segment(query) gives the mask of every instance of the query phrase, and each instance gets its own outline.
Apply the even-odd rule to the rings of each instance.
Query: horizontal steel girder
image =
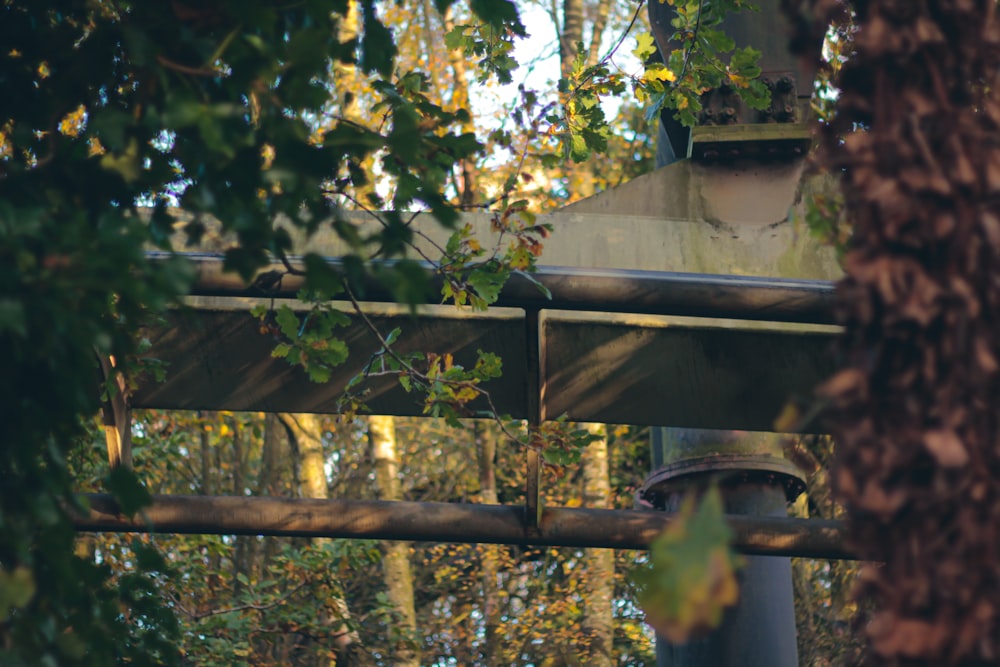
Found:
[[[73,518],[77,531],[147,532],[192,534],[255,535],[399,540],[414,541],[635,549],[645,549],[669,525],[673,515],[655,511],[564,508],[544,508],[537,526],[528,527],[523,506],[486,505],[449,503],[298,499],[254,497],[154,496],[153,503],[133,519],[120,514],[114,500],[108,495],[94,494],[84,496],[91,508],[87,514]],[[748,554],[843,559],[855,558],[844,546],[845,529],[841,521],[766,517],[730,516],[726,518],[735,534],[733,545],[736,550]]]
[[[544,308],[540,321],[542,413],[550,419],[564,414],[574,421],[726,429],[769,430],[790,396],[808,396],[816,384],[833,372],[830,331],[790,331],[787,326],[745,328],[718,325],[709,320],[666,321],[627,313],[820,322],[829,320],[833,288],[829,283],[628,271],[595,271],[549,268],[535,276],[553,292],[551,301],[524,278],[512,278],[500,300],[500,305]],[[244,303],[227,309],[202,307],[174,311],[146,334],[153,345],[150,355],[166,363],[166,382],[142,382],[130,401],[136,408],[334,413],[345,386],[379,350],[374,336],[359,319],[337,332],[349,345],[350,357],[325,385],[314,384],[303,372],[270,355],[276,340],[265,334]],[[531,417],[525,379],[529,362],[524,319],[515,311],[496,316],[441,309],[422,315],[372,315],[371,320],[384,333],[398,326],[403,330],[395,349],[453,354],[457,363],[471,366],[479,349],[498,354],[503,361],[503,377],[484,384],[499,412],[521,420]],[[267,292],[243,285],[238,278],[222,273],[219,256],[196,256],[200,276],[192,292],[200,296],[291,296],[298,290],[297,278],[287,275],[277,290]],[[404,392],[393,377],[370,378],[366,401],[373,414],[422,416],[424,407],[418,397]],[[372,285],[363,298],[370,301],[389,298]],[[580,308],[604,310],[604,314],[556,312]],[[487,407],[481,400],[472,410]]]
[[[514,273],[502,291],[496,306],[536,309],[701,317],[710,318],[815,324],[833,324],[834,284],[825,281],[637,270],[541,266],[529,277]],[[180,253],[193,263],[198,276],[190,294],[197,296],[294,298],[305,282],[301,276],[286,275],[270,289],[247,285],[235,274],[223,272],[223,255],[211,253]],[[377,282],[369,280],[358,297],[371,302],[394,302],[393,296]],[[422,262],[434,295],[440,295],[441,279],[429,264]],[[276,263],[262,270],[262,274],[282,273],[285,267]],[[148,257],[153,261],[166,257],[165,253],[149,252]],[[342,266],[338,258],[328,258],[327,262],[336,269]],[[552,296],[546,296],[535,283],[543,285]]]

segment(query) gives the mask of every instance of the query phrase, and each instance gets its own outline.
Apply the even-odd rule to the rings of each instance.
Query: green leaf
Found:
[[[375,15],[375,3],[371,0],[365,0],[362,5],[364,32],[361,44],[362,50],[361,65],[363,70],[367,72],[375,72],[384,77],[391,75],[397,50],[392,34]]]
[[[516,273],[534,285],[547,299],[551,300],[552,296],[551,291],[534,277],[530,272],[524,271],[519,271]]]
[[[495,303],[510,273],[496,266],[488,265],[481,265],[470,272],[466,282],[473,288],[478,296],[488,305]]]
[[[326,383],[330,380],[332,373],[331,369],[325,366],[313,365],[308,365],[306,370],[310,380],[315,383],[320,384]]]
[[[466,33],[470,26],[462,25],[457,25],[445,34],[444,39],[446,48],[450,50],[466,49],[469,45],[470,41]]]
[[[299,337],[300,320],[288,305],[281,305],[277,311],[275,318],[281,332],[285,337],[293,340]]]
[[[112,494],[119,505],[121,513],[129,517],[133,516],[141,509],[151,504],[152,498],[148,491],[134,471],[130,470],[123,466],[118,466],[110,471],[104,480],[104,485],[107,491]]]
[[[36,593],[36,585],[33,573],[29,567],[20,566],[11,571],[0,569],[0,622],[6,622],[10,615],[10,611],[22,608],[27,606]]]
[[[582,162],[588,158],[590,154],[585,137],[580,133],[571,133],[569,139],[569,157],[575,162]]]
[[[760,69],[758,63],[762,52],[752,47],[748,46],[734,50],[730,63],[730,68],[736,71],[747,78],[752,78],[760,75]]]
[[[470,9],[485,23],[498,27],[507,24],[516,35],[524,36],[524,27],[521,23],[519,14],[516,4],[510,0],[470,0]]]
[[[720,30],[712,29],[701,29],[700,34],[701,39],[717,52],[723,53],[727,53],[735,48],[735,43],[733,39]]]
[[[717,487],[711,486],[696,505],[694,496],[687,497],[671,524],[651,545],[649,564],[632,575],[639,588],[638,600],[646,614],[647,622],[673,643],[684,643],[718,626],[726,609],[736,604],[739,595],[736,571],[742,562],[730,547],[732,532],[725,520],[722,498]]]
[[[27,336],[27,324],[24,306],[21,302],[13,299],[0,299],[0,332],[6,331],[10,331],[16,335],[23,337]]]
[[[315,253],[307,253],[303,259],[305,267],[307,284],[316,300],[330,300],[344,290],[341,276],[327,262],[324,258]]]
[[[636,35],[636,40],[637,44],[635,49],[631,52],[639,61],[644,62],[650,58],[657,50],[654,36],[648,32],[644,32]]]

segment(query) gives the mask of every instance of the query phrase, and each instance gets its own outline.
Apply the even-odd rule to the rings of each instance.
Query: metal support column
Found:
[[[721,488],[727,514],[761,517],[787,517],[787,501],[802,492],[802,484],[793,467],[780,457],[780,444],[774,434],[673,429],[652,429],[653,463],[659,467],[643,488],[641,497],[656,508],[670,512],[676,511],[686,490],[704,484],[708,477],[714,477]],[[740,600],[736,607],[728,611],[721,626],[706,637],[681,645],[674,645],[661,638],[657,641],[657,667],[796,667],[798,663],[791,567],[789,558],[750,556],[740,574]]]

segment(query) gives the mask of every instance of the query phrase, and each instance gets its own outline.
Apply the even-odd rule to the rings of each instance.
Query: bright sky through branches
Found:
[[[512,84],[501,85],[493,81],[484,85],[473,83],[471,99],[472,112],[481,122],[488,123],[490,118],[497,118],[500,126],[508,115],[502,111],[519,100],[518,86],[522,85],[527,89],[532,89],[540,93],[544,104],[555,98],[560,72],[560,59],[557,29],[547,11],[537,4],[525,4],[521,9],[521,19],[528,32],[527,38],[516,40],[513,56],[521,66],[516,72]],[[633,26],[632,34],[624,40],[611,60],[624,72],[631,75],[642,74],[642,65],[632,53],[636,33],[647,30],[643,21]],[[611,119],[616,118],[623,99],[611,97],[603,100],[602,106],[607,117]],[[604,33],[601,51],[602,57],[616,44],[621,36],[619,31],[610,29]]]

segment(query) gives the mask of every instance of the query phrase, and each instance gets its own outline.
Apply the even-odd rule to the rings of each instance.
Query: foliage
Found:
[[[151,612],[134,579],[107,588],[107,569],[74,556],[66,513],[73,503],[65,457],[76,444],[89,437],[84,421],[97,410],[96,355],[113,355],[124,362],[135,350],[135,327],[185,292],[193,273],[182,261],[147,262],[142,251],[149,246],[171,250],[175,223],[167,207],[175,202],[194,217],[182,226],[187,242],[197,242],[216,222],[235,240],[226,250],[226,267],[248,278],[272,256],[283,257],[291,250],[292,237],[280,218],[310,234],[327,220],[361,256],[364,248],[381,248],[385,255],[399,254],[412,233],[397,215],[370,238],[358,239],[338,219],[326,185],[345,179],[359,186],[369,178],[359,165],[377,154],[385,176],[397,183],[392,202],[397,211],[420,203],[446,225],[456,220],[441,191],[447,164],[478,152],[480,144],[468,134],[447,127],[461,116],[429,103],[420,94],[421,76],[405,75],[393,80],[393,39],[370,0],[360,3],[363,30],[358,41],[340,42],[337,29],[349,3],[219,2],[204,6],[182,3],[65,2],[6,2],[0,10],[1,72],[5,93],[0,109],[0,274],[0,398],[7,410],[0,441],[0,569],[13,588],[0,632],[4,664],[109,664],[116,659],[170,663],[172,653],[148,638],[170,639],[169,613]],[[372,77],[383,121],[376,131],[342,120],[315,138],[309,119],[322,111],[331,93],[330,67],[350,62]],[[481,19],[496,26],[510,18],[512,4],[477,3]],[[78,637],[87,636],[88,651],[81,652]]]
[[[114,356],[128,372],[135,368],[136,329],[188,292],[192,268],[168,252],[210,237],[222,239],[227,268],[247,279],[304,276],[306,312],[283,306],[259,310],[263,334],[276,337],[274,351],[322,382],[350,351],[335,335],[345,316],[328,302],[341,294],[356,305],[370,276],[406,304],[426,301],[428,284],[411,212],[424,209],[456,235],[431,262],[449,300],[481,309],[494,302],[505,279],[515,272],[530,274],[549,229],[536,223],[528,209],[584,193],[573,186],[579,174],[540,178],[540,168],[561,169],[559,155],[583,161],[592,184],[614,182],[594,150],[641,157],[649,142],[634,106],[630,131],[611,129],[600,103],[627,85],[610,59],[578,58],[553,102],[526,88],[520,91],[509,125],[477,138],[470,115],[416,58],[405,60],[408,35],[392,32],[383,16],[394,9],[370,0],[276,4],[266,0],[153,3],[8,0],[0,9],[0,76],[6,93],[0,104],[0,351],[0,400],[7,410],[0,433],[0,661],[4,664],[176,664],[182,657],[173,645],[180,634],[187,659],[214,662],[329,658],[330,625],[341,611],[329,601],[349,584],[348,569],[373,565],[365,544],[336,553],[295,542],[278,550],[249,538],[83,539],[78,557],[66,516],[74,505],[71,487],[114,491],[124,509],[137,509],[152,491],[218,493],[298,492],[297,469],[282,470],[238,447],[260,445],[260,425],[233,415],[196,416],[183,426],[166,417],[137,425],[135,455],[144,482],[121,470],[99,485],[89,421],[97,409],[96,356]],[[372,331],[384,345],[363,374],[394,372],[403,384],[427,391],[426,412],[457,421],[501,365],[486,354],[470,369],[429,350],[407,358],[392,350],[393,334]],[[513,2],[469,2],[469,11],[443,35],[442,44],[480,59],[479,81],[513,79],[512,39],[524,31]],[[564,625],[579,617],[579,596],[572,583],[573,550],[516,555],[507,584],[509,610],[547,610]],[[690,42],[677,77],[678,91],[695,90],[722,75],[750,95],[753,53],[735,53],[718,73],[725,44],[712,35],[713,20],[737,2],[683,7],[677,36]],[[537,433],[513,432],[514,439],[543,449],[555,482],[589,437],[558,419]],[[496,245],[487,248],[456,223],[473,187],[458,182],[478,165],[495,216]],[[295,241],[323,229],[340,238],[351,252],[337,268],[312,255],[295,259]],[[347,204],[371,210],[388,206],[372,233],[361,234],[340,215]],[[626,600],[620,641],[647,642],[631,651],[649,660],[648,637],[637,629],[635,605]],[[539,632],[514,618],[508,625],[526,644],[506,647],[507,655],[528,660]],[[346,492],[363,494],[368,478],[344,474]],[[333,556],[350,565],[331,579],[320,565]],[[360,606],[363,621],[386,616],[377,600]],[[656,68],[637,85],[654,89],[670,78]],[[439,615],[460,599],[452,585],[440,598]],[[491,169],[494,152],[509,151],[512,164]],[[277,276],[256,273],[274,259],[284,263]],[[532,182],[538,187],[530,202],[514,193]],[[349,110],[353,98],[372,113],[363,119]],[[353,6],[360,21],[357,35],[346,29]],[[147,261],[149,247],[169,253],[164,261]],[[560,651],[572,646],[571,630],[561,629]],[[468,82],[452,62],[455,91]],[[337,435],[356,436],[358,427],[348,420]],[[463,642],[474,644],[479,627],[472,623]],[[463,8],[435,1],[442,15]],[[437,472],[457,488],[461,475]]]
[[[181,632],[177,643],[186,660],[194,664],[329,665],[337,597],[345,599],[369,661],[378,665],[393,664],[390,650],[399,628],[385,599],[386,585],[380,567],[381,553],[373,542],[340,540],[320,545],[297,539],[166,535],[142,539],[165,553],[172,575],[159,583],[160,593],[176,611]],[[587,573],[579,548],[526,549],[485,545],[412,544],[411,549],[421,665],[487,664],[484,638],[485,595],[482,574],[483,561],[494,556],[498,565],[499,642],[495,664],[518,665],[573,662],[583,654],[580,620],[587,605],[583,585]],[[268,419],[261,414],[171,412],[137,413],[136,465],[156,493],[188,493],[205,487],[228,493],[295,497],[300,493],[295,471],[300,464],[282,427],[270,435]],[[455,429],[440,419],[397,419],[401,483],[406,500],[469,502],[481,492],[468,422]],[[323,419],[323,445],[331,497],[375,498],[372,480],[375,464],[367,447],[365,421],[332,418]],[[655,665],[651,634],[644,624],[625,574],[642,555],[632,552],[618,552],[614,588],[614,649],[620,665]],[[645,431],[623,427],[611,432],[613,506],[628,507],[649,466]],[[118,575],[129,572],[134,539],[109,533],[87,537],[96,558]],[[583,492],[579,469],[546,467],[545,491],[547,504],[579,506]],[[521,500],[525,481],[520,457],[498,456],[495,462],[499,501],[514,504]],[[77,466],[82,480],[98,472],[101,452],[97,442]],[[476,428],[484,440],[504,443],[497,424],[483,421]],[[276,447],[276,465],[265,465],[267,447]],[[198,464],[204,455],[210,463],[205,469]]]
[[[816,667],[827,665],[857,664],[863,645],[861,638],[851,630],[851,620],[857,611],[857,606],[851,598],[851,592],[859,570],[858,562],[843,560],[792,559],[796,610],[796,622],[800,664]],[[834,500],[830,482],[835,444],[830,436],[803,436],[789,439],[785,448],[786,457],[795,463],[806,476],[806,492],[792,505],[791,514],[800,518],[843,519],[845,509]]]
[[[646,119],[654,119],[663,107],[674,109],[676,117],[686,126],[694,126],[702,107],[702,94],[724,85],[731,87],[748,106],[755,109],[766,109],[770,103],[770,92],[759,78],[761,71],[757,64],[761,53],[751,46],[737,48],[734,41],[719,26],[728,15],[740,11],[757,11],[745,0],[728,0],[708,2],[704,0],[652,0],[661,4],[665,2],[674,9],[674,18],[670,21],[674,31],[669,41],[677,46],[669,54],[662,54],[662,63],[653,58],[656,47],[651,34],[639,35],[635,56],[647,64],[645,73],[635,83],[636,94],[642,100],[650,100]]]

